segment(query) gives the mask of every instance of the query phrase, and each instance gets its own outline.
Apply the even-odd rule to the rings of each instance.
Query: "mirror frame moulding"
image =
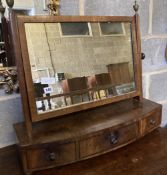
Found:
[[[138,49],[140,42],[138,39],[138,24],[136,24],[136,16],[80,16],[17,16],[17,28],[19,40],[19,46],[21,51],[17,53],[17,59],[18,71],[20,75],[19,77],[22,76],[20,83],[20,87],[25,87],[21,91],[22,100],[26,94],[27,98],[23,100],[23,111],[29,111],[29,115],[25,114],[29,118],[31,122],[36,122],[52,118],[57,118],[68,114],[85,110],[93,108],[98,107],[123,100],[131,98],[135,98],[142,99],[141,71],[141,65],[140,50]],[[136,90],[132,92],[122,95],[118,96],[114,96],[110,98],[102,99],[96,101],[86,102],[72,106],[67,107],[58,109],[54,111],[50,111],[46,113],[40,114],[37,113],[36,106],[35,95],[31,73],[31,69],[30,64],[27,44],[26,39],[25,27],[24,24],[27,23],[59,23],[62,22],[131,22],[132,32],[133,58],[134,64],[134,74],[135,84]]]

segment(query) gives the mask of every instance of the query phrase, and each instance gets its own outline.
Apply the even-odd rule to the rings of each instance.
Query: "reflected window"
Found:
[[[101,22],[100,24],[99,22],[100,30],[101,35],[108,36],[121,36],[125,35],[125,33],[124,24],[119,22]]]
[[[92,33],[90,24],[86,22],[62,22],[64,23],[60,23],[61,31],[62,36],[92,36]]]

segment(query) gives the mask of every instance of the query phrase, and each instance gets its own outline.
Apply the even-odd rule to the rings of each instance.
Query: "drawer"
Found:
[[[80,158],[84,158],[98,154],[109,151],[110,150],[115,149],[115,148],[125,144],[137,138],[139,129],[138,130],[138,125],[139,124],[135,123],[125,127],[113,130],[112,129],[107,131],[105,131],[91,137],[81,140],[79,144],[80,146]]]
[[[161,109],[159,109],[153,112],[148,116],[141,121],[142,135],[144,135],[149,132],[156,128],[160,125],[161,121]]]
[[[64,144],[60,144],[62,145],[54,144],[49,144],[45,146],[40,147],[39,149],[37,148],[27,150],[26,154],[27,158],[27,162],[28,168],[32,169],[45,168],[60,165],[66,164],[72,162],[76,160],[76,154],[75,143],[68,143]]]

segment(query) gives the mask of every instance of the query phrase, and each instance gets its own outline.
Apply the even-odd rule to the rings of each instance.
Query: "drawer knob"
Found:
[[[153,119],[151,119],[150,122],[151,125],[155,125],[156,123],[157,122]]]
[[[49,159],[50,161],[54,161],[56,158],[56,154],[52,152],[53,153],[49,153]]]
[[[117,144],[118,142],[118,136],[117,135],[112,133],[110,136],[110,142],[113,144]]]

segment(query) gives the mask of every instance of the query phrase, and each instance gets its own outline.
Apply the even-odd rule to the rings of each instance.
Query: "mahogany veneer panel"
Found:
[[[52,144],[46,145],[39,149],[40,148],[29,149],[27,152],[27,158],[28,166],[30,169],[37,168],[41,168],[51,166],[49,167],[61,164],[60,165],[64,164],[64,162],[72,162],[76,160],[75,148],[75,144],[73,143],[67,143],[62,145]],[[56,158],[56,160],[50,160],[50,154],[53,153],[54,153]]]
[[[20,145],[24,146],[28,146],[36,144],[46,143],[54,141],[62,141],[74,138],[102,130],[113,127],[119,127],[127,125],[127,122],[132,123],[146,116],[157,109],[161,110],[161,105],[151,101],[144,99],[141,102],[137,100],[129,99],[131,100],[125,100],[121,102],[116,103],[100,107],[89,110],[83,111],[79,113],[75,113],[67,115],[63,118],[56,120],[55,119],[46,121],[44,122],[36,123],[33,132],[33,137],[29,140],[24,123],[15,124],[15,128]]]
[[[153,130],[155,125],[160,125],[161,121],[161,118],[157,116],[159,116],[159,111],[155,111],[157,112],[153,112],[155,113],[153,114],[152,115],[148,117],[143,119],[142,122],[142,128],[141,126],[142,130],[142,133],[145,134],[146,134],[152,130]]]
[[[118,130],[112,131],[101,132],[100,134],[95,134],[97,135],[81,140],[80,143],[80,157],[83,158],[91,156],[95,154],[115,148],[121,146],[121,145],[129,142],[135,140],[138,136],[138,127],[136,123],[132,124],[131,124],[119,129],[119,132]],[[115,133],[116,135],[117,133],[118,141],[116,139],[115,143],[112,143],[111,136],[111,135]]]

